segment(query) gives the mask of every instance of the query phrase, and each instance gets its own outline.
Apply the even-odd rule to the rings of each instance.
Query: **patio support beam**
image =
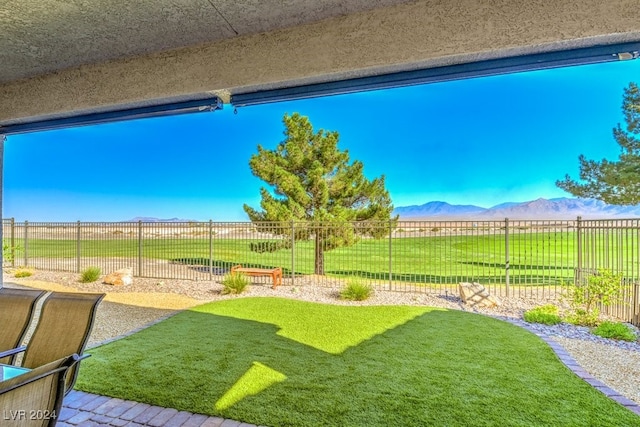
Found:
[[[0,213],[4,212],[3,211],[3,199],[2,195],[3,189],[3,182],[4,154],[4,144],[6,140],[6,136],[0,134]],[[0,242],[2,242],[4,248],[4,222],[0,227]],[[4,265],[4,249],[0,254],[0,266]],[[4,284],[3,279],[3,274],[0,274],[0,288],[2,288]],[[2,266],[1,270],[4,271],[4,269]]]
[[[482,61],[611,44],[640,41],[640,11],[635,0],[566,0],[559,2],[540,0],[510,0],[487,2],[472,0],[419,0],[271,32],[237,37],[227,40],[98,64],[91,64],[46,75],[0,85],[0,126],[37,121],[204,98],[225,92],[232,96],[268,90]]]

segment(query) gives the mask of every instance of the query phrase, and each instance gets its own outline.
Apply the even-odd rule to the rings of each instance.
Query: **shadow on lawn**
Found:
[[[638,421],[570,373],[538,338],[510,324],[461,312],[404,307],[405,321],[397,325],[373,327],[367,319],[360,323],[357,315],[336,316],[327,313],[325,328],[333,332],[317,342],[291,326],[279,327],[272,323],[198,311],[187,311],[130,337],[93,350],[94,357],[85,361],[78,385],[82,390],[194,412],[220,416],[262,425],[407,425],[439,425],[446,420],[453,420],[455,425],[478,425],[480,412],[483,425],[505,425],[505,415],[515,420],[535,420],[540,425],[559,425],[565,420],[590,422],[625,419]],[[226,308],[232,308],[242,300],[231,300]],[[365,307],[349,307],[356,313]]]
[[[503,285],[506,281],[506,274],[460,274],[444,275],[420,273],[391,273],[391,279],[396,282],[400,282],[426,284],[457,284],[461,282],[479,282],[485,284],[497,283]],[[509,278],[510,284],[535,285],[560,285],[566,283],[567,277],[538,274],[519,273],[514,270],[510,272]],[[389,272],[384,272],[372,273],[372,272],[355,269],[351,270],[344,269],[327,271],[327,273],[335,276],[344,277],[356,276],[371,280],[384,281],[389,281]]]
[[[169,259],[171,263],[181,264],[186,265],[197,271],[208,273],[211,267],[213,274],[221,275],[230,272],[231,268],[236,265],[242,265],[245,267],[261,268],[270,269],[275,268],[280,266],[274,264],[252,263],[246,263],[232,261],[216,260],[211,261],[207,258],[203,257],[184,257],[180,258]],[[281,267],[284,275],[290,275],[290,270],[285,267]]]
[[[392,272],[391,277],[393,281],[400,282],[426,284],[456,284],[460,282],[501,283],[506,283],[506,274],[452,274],[448,275],[424,273],[404,273]],[[269,269],[281,266],[284,278],[291,277],[291,269],[281,265],[262,263],[244,263],[231,261],[215,260],[211,261],[204,257],[184,257],[171,259],[170,262],[186,265],[199,272],[207,273],[211,270],[212,274],[221,275],[227,274],[232,266],[239,265],[249,267]],[[553,271],[560,270],[573,270],[573,267],[556,267],[529,265],[510,265],[509,283],[516,285],[561,285],[572,279],[563,275],[531,274],[526,271],[541,270]],[[346,278],[355,276],[371,280],[384,281],[389,280],[389,272],[376,272],[354,269],[325,269],[325,275],[341,278]],[[505,271],[505,263],[465,262],[461,263],[486,268],[494,268]],[[299,272],[295,276],[300,277],[307,275]]]
[[[569,266],[544,265],[538,264],[524,264],[510,263],[508,268],[515,270],[530,270],[553,271],[567,271],[572,273],[575,271],[575,267]],[[505,269],[507,265],[503,262],[491,262],[469,261],[459,261],[460,264],[470,265],[477,266],[485,268],[492,268]]]

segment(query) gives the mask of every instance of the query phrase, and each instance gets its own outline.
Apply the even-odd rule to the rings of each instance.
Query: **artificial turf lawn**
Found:
[[[422,307],[398,306],[344,306],[320,304],[279,298],[238,298],[206,304],[184,312],[131,336],[91,350],[92,357],[82,362],[77,388],[85,391],[269,426],[421,426],[428,425],[477,426],[572,426],[640,426],[640,418],[607,398],[570,372],[538,337],[513,325],[480,315]]]

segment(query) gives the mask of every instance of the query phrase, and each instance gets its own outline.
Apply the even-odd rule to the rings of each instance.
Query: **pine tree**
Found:
[[[356,161],[350,162],[349,152],[338,149],[339,132],[321,130],[315,133],[308,118],[295,113],[283,117],[285,139],[273,150],[267,150],[258,144],[258,152],[250,158],[249,164],[253,174],[267,183],[272,189],[261,188],[261,211],[244,204],[244,209],[251,221],[259,227],[264,222],[295,222],[294,228],[280,227],[277,233],[298,239],[315,239],[315,274],[324,274],[324,252],[338,247],[354,244],[361,235],[380,237],[389,232],[389,227],[374,226],[375,221],[392,221],[393,227],[398,218],[390,219],[393,208],[383,175],[370,181],[363,175],[363,162]]]
[[[583,155],[579,156],[580,168],[580,181],[573,180],[567,174],[564,180],[555,182],[557,186],[578,197],[598,199],[610,204],[627,205],[635,205],[640,203],[640,141],[637,137],[640,133],[640,91],[636,83],[630,83],[624,91],[622,107],[626,124],[626,130],[619,124],[613,130],[613,135],[615,140],[621,148],[621,153],[617,161],[611,161],[604,159],[600,161],[589,160]]]

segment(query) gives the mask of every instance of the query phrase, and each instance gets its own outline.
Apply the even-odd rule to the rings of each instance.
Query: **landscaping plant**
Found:
[[[91,283],[97,281],[100,277],[101,273],[102,273],[100,268],[98,267],[93,266],[87,268],[81,273],[80,282],[83,283]]]
[[[620,322],[604,321],[592,330],[592,333],[601,337],[632,342],[637,340],[637,337],[634,331],[626,325]]]
[[[16,253],[16,252],[21,250],[22,248],[18,246],[12,246],[8,243],[4,243],[3,246],[3,260],[7,262],[11,262],[15,261]]]
[[[19,269],[15,271],[14,276],[14,277],[19,278],[23,278],[32,276],[32,271],[25,269]]]
[[[222,283],[223,287],[222,294],[239,294],[243,292],[250,282],[248,277],[241,273],[237,273],[233,272],[235,273],[230,273],[224,276]]]
[[[611,271],[607,269],[598,269],[597,274],[592,275],[587,279],[587,284],[583,286],[575,284],[567,286],[564,297],[568,300],[572,310],[566,318],[569,323],[587,326],[595,326],[598,321],[601,306],[605,307],[618,303],[622,303],[623,290],[621,273],[615,274]]]
[[[340,298],[345,300],[358,301],[363,301],[367,299],[372,295],[373,291],[373,286],[369,284],[363,282],[362,279],[355,277],[348,279],[346,284],[344,288],[340,291]]]
[[[552,304],[536,307],[532,309],[525,312],[523,317],[526,322],[533,323],[538,323],[548,325],[553,325],[561,323],[561,316],[560,318],[558,307]]]

